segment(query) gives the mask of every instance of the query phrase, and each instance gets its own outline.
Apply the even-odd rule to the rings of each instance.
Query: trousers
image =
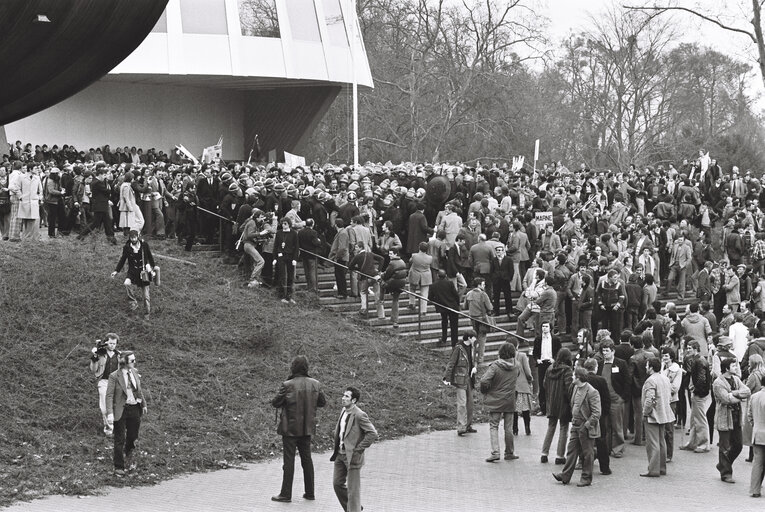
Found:
[[[667,447],[666,440],[664,435],[665,425],[663,424],[652,423],[645,421],[646,445],[646,449],[648,460],[648,473],[652,475],[657,475],[666,474],[666,469]],[[672,423],[668,424],[674,428]]]
[[[490,412],[489,417],[491,452],[491,456],[499,456],[500,452],[498,431],[500,421],[503,421],[505,448],[505,456],[514,455],[514,438],[512,430],[513,419],[515,414],[514,412]]]
[[[576,466],[577,459],[581,457],[582,465],[582,472],[580,478],[580,483],[587,484],[592,482],[594,459],[594,440],[589,437],[589,433],[584,425],[574,425],[571,430],[571,434],[568,441],[566,461],[562,472],[563,476],[563,481],[567,483],[570,481]]]
[[[700,447],[705,447],[709,442],[709,424],[706,414],[711,404],[711,394],[708,394],[704,397],[700,397],[694,394],[691,399],[690,436],[686,446],[690,449],[694,449]]]
[[[465,389],[457,388],[456,391],[457,418],[458,432],[464,432],[468,426],[472,424],[473,416],[473,399],[472,386],[469,382]]]
[[[719,431],[719,444],[718,463],[717,467],[721,477],[731,477],[733,473],[733,464],[742,450],[742,433],[740,425],[734,425],[733,430],[727,431]]]
[[[138,438],[141,420],[141,405],[125,405],[120,419],[114,423],[114,443],[113,460],[115,469],[125,469],[125,457],[129,457],[135,448],[135,443]]]
[[[333,480],[333,487],[336,495],[341,506],[345,512],[361,512],[360,495],[360,473],[361,467],[352,467],[345,453],[339,453],[334,463]]]
[[[314,496],[314,469],[311,451],[311,436],[283,436],[283,477],[280,495],[284,497],[291,497],[294,474],[296,449],[299,453],[303,471],[305,494],[310,496]]]

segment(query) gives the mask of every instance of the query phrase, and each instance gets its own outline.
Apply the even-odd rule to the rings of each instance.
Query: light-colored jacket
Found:
[[[18,195],[19,199],[18,219],[40,219],[40,204],[42,197],[42,187],[40,179],[38,175],[30,174],[26,174],[22,174],[18,182],[20,190]]]
[[[411,265],[408,275],[409,283],[413,285],[428,286],[432,284],[432,274],[430,268],[433,258],[431,255],[421,252],[413,253],[410,260]]]
[[[642,388],[641,401],[643,405],[643,416],[648,423],[657,424],[664,424],[673,422],[675,417],[670,405],[672,394],[672,388],[669,378],[658,372],[650,375],[646,380]]]
[[[587,430],[590,439],[596,439],[601,436],[600,423],[601,409],[600,396],[593,386],[586,382],[584,386],[585,396],[581,403],[580,413],[585,419],[584,425]],[[577,393],[576,383],[571,386],[571,393],[570,404],[573,415],[576,416],[575,405],[575,400]]]
[[[716,404],[716,408],[714,420],[715,428],[719,431],[729,431],[733,430],[733,419],[731,407],[741,403],[745,399],[751,395],[749,389],[737,376],[733,376],[735,388],[739,393],[738,397],[733,394],[734,389],[730,385],[723,374],[715,379],[712,388]]]
[[[679,390],[682,380],[682,370],[678,363],[672,362],[668,368],[662,370],[662,374],[669,379],[671,390],[671,394],[670,403],[678,402],[679,398]]]
[[[754,445],[765,445],[765,389],[763,389],[751,396],[747,417],[748,422],[752,425],[752,434],[751,443]]]

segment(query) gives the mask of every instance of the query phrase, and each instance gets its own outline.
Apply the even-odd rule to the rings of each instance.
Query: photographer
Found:
[[[263,244],[264,241],[271,238],[272,234],[265,224],[264,219],[265,215],[263,211],[258,208],[254,209],[250,218],[246,221],[242,227],[242,234],[240,239],[244,252],[253,259],[253,268],[249,280],[248,287],[256,287],[262,284],[260,280],[265,261],[262,255],[258,250],[258,246]]]
[[[99,399],[99,408],[101,412],[104,426],[103,431],[108,436],[113,435],[113,425],[107,421],[106,394],[109,375],[118,369],[118,361],[120,353],[116,348],[119,338],[118,334],[112,333],[107,333],[105,341],[101,340],[96,340],[96,346],[91,349],[90,369],[97,381],[97,387]]]
[[[125,263],[128,262],[127,277],[124,284],[133,311],[138,308],[138,300],[133,291],[134,286],[140,288],[145,308],[145,320],[150,317],[151,309],[150,286],[152,280],[156,274],[157,269],[148,243],[140,239],[139,234],[136,230],[130,230],[129,238],[124,246],[121,258],[111,275],[112,279],[121,271]]]

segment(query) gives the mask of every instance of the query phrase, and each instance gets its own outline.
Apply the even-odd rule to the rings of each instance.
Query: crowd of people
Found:
[[[569,422],[596,434],[591,377],[573,366],[605,373],[608,409],[600,392],[600,429],[608,448],[597,448],[598,457],[621,456],[624,440],[633,434],[636,445],[657,437],[653,424],[685,426],[691,433],[687,449],[707,450],[715,429],[727,433],[726,424],[746,426],[743,408],[735,421],[716,411],[729,410],[733,400],[715,389],[739,384],[729,375],[756,376],[757,358],[765,348],[765,227],[765,191],[758,176],[728,163],[725,168],[703,151],[683,163],[612,170],[566,167],[559,162],[533,169],[491,164],[366,164],[358,168],[313,164],[303,167],[220,162],[193,165],[180,154],[105,147],[82,153],[70,147],[33,150],[17,141],[0,165],[0,231],[4,239],[36,238],[42,221],[51,237],[77,232],[80,239],[100,227],[113,244],[116,231],[141,233],[144,238],[174,238],[189,251],[197,241],[220,241],[229,262],[246,261],[250,268],[248,287],[274,286],[283,302],[293,303],[295,267],[301,261],[310,291],[318,291],[317,266],[332,264],[338,298],[359,297],[361,314],[365,316],[373,299],[377,317],[385,317],[384,297],[392,297],[391,321],[397,327],[400,295],[408,294],[408,308],[424,314],[432,305],[442,318],[441,343],[454,346],[447,382],[458,384],[459,434],[470,433],[471,380],[491,373],[484,363],[485,339],[497,317],[517,318],[516,340],[523,344],[528,331],[535,344],[518,381],[518,412],[525,422],[533,409],[550,418],[541,460],[546,461],[556,427],[561,426],[555,462],[565,462],[567,450],[586,454],[593,450],[581,435],[575,448],[565,446]],[[664,381],[653,375],[679,379],[673,413],[645,406],[645,382],[652,381],[651,396],[665,393]],[[460,342],[457,322],[462,310],[471,317],[473,343]],[[721,453],[734,460],[736,436],[720,435]],[[565,335],[577,336],[576,362],[560,341]],[[521,352],[506,350],[498,365],[511,366]],[[742,389],[735,388],[735,399],[749,402]],[[465,364],[480,371],[455,374]],[[731,479],[721,457],[721,478]],[[690,303],[681,311],[673,298]],[[607,460],[601,460],[601,471],[608,473]],[[566,465],[561,480],[571,478]]]

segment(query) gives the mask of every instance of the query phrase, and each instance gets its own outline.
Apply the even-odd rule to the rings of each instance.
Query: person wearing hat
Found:
[[[110,275],[113,279],[122,269],[127,262],[127,277],[124,283],[132,311],[139,307],[137,298],[132,288],[137,287],[141,293],[145,310],[144,318],[149,319],[151,312],[150,284],[156,273],[156,266],[148,243],[141,239],[137,230],[131,230],[127,241],[123,247],[122,255],[115,269]]]

